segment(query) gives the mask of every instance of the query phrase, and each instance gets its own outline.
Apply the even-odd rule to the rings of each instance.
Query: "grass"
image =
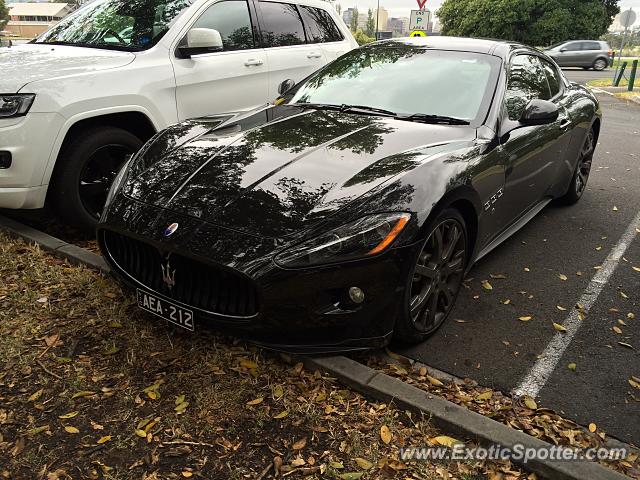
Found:
[[[266,352],[233,339],[202,331],[195,335],[176,330],[138,311],[131,295],[113,281],[85,268],[75,267],[32,246],[0,234],[0,461],[0,478],[173,479],[177,478],[236,479],[273,478],[274,471],[294,479],[345,478],[348,472],[361,479],[393,478],[436,479],[447,473],[452,478],[528,478],[508,463],[472,462],[454,463],[399,463],[398,454],[400,445],[420,446],[433,444],[439,433],[425,419],[409,415],[391,405],[374,402],[337,384],[333,379],[306,370],[287,356]],[[383,424],[394,433],[387,444],[380,435]]]
[[[597,87],[609,87],[613,86],[613,81],[612,77],[608,78],[592,80],[588,81],[587,84],[588,86]],[[628,86],[628,80],[624,78],[620,81],[619,87],[623,87]]]

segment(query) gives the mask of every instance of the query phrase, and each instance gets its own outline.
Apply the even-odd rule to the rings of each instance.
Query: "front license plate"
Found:
[[[137,300],[138,306],[144,310],[160,317],[175,325],[193,332],[194,330],[194,320],[193,311],[183,308],[165,300],[139,289],[137,291]]]

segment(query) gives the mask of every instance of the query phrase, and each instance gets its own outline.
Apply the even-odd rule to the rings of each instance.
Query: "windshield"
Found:
[[[321,70],[288,95],[290,103],[302,103],[344,105],[362,105],[390,111],[402,115],[420,114],[446,116],[466,120],[472,123],[484,120],[494,92],[501,62],[499,58],[494,56],[464,52],[432,50],[427,48],[401,44],[381,44],[354,50],[341,57]]]
[[[68,44],[89,47],[138,51],[148,49],[157,43],[168,30],[179,14],[191,4],[193,0],[98,0],[89,4],[70,15],[39,37],[34,43]]]

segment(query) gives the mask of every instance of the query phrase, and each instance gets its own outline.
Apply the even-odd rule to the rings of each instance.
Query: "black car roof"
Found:
[[[441,50],[463,51],[493,55],[506,58],[513,49],[530,49],[530,47],[513,42],[498,40],[459,37],[437,36],[432,36],[430,37],[411,37],[392,39],[377,42],[371,45],[379,45],[399,43],[420,47],[431,48]]]

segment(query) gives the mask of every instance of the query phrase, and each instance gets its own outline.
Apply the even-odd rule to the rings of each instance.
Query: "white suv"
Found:
[[[288,79],[298,81],[357,45],[347,27],[328,2],[316,0],[95,0],[72,14],[30,44],[0,49],[0,208],[35,209],[50,201],[67,222],[89,228],[98,220],[110,185],[120,166],[156,132],[176,122],[217,113],[243,111],[262,105],[277,97],[279,84]]]

